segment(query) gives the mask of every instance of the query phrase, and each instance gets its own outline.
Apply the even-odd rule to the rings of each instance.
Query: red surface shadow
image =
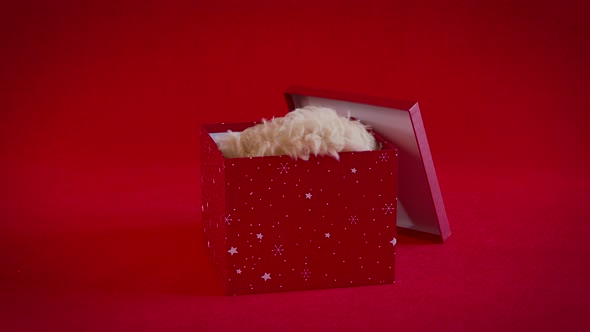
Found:
[[[54,288],[69,290],[81,289],[117,292],[173,293],[188,295],[219,295],[223,294],[203,249],[200,223],[195,222],[188,224],[178,224],[117,229],[85,231],[66,231],[22,234],[18,236],[0,236],[3,255],[4,285]]]

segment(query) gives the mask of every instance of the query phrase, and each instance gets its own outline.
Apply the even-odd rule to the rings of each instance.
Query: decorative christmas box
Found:
[[[311,156],[309,160],[295,160],[287,156],[240,158],[224,158],[215,141],[228,130],[239,132],[257,123],[214,124],[201,126],[201,191],[204,240],[208,255],[215,266],[226,295],[234,295],[393,283],[397,227],[396,216],[410,232],[431,234],[444,241],[450,234],[438,185],[432,186],[432,174],[436,180],[429,152],[417,136],[424,136],[423,131],[417,135],[411,118],[409,125],[402,115],[420,114],[416,104],[296,87],[287,91],[285,95],[289,110],[310,105],[330,107],[342,115],[350,115],[371,126],[380,149],[375,151],[343,152],[338,160],[328,156]],[[401,187],[404,175],[417,183],[406,194],[408,201],[401,205]],[[411,148],[416,148],[422,170],[416,168],[416,152]]]

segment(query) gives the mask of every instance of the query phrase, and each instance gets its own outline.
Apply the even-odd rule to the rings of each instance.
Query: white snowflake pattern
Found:
[[[257,235],[256,233],[257,239],[261,241],[263,237],[263,234],[262,233],[258,233]]]
[[[393,214],[394,206],[393,208],[393,203],[389,204],[385,204],[385,207],[381,209],[385,212],[385,215],[389,214]]]
[[[276,168],[279,170],[280,170],[280,174],[286,173],[284,174],[286,174],[290,168],[289,166],[288,168],[288,163],[280,163],[281,166]]]
[[[305,281],[306,281],[310,278],[311,272],[310,273],[309,269],[304,269],[301,273]]]
[[[389,157],[390,156],[386,153],[382,153],[379,157],[379,159],[383,162],[387,162]]]
[[[228,215],[224,217],[225,222],[229,225],[230,225],[230,224],[233,219],[231,218],[231,214],[228,214]]]
[[[355,215],[354,215],[350,217],[349,220],[351,223],[352,224],[357,224],[358,220],[357,216]]]
[[[270,250],[274,252],[274,256],[281,255],[282,255],[282,252],[284,252],[284,248],[283,250],[282,245],[275,245],[275,248]]]
[[[395,246],[397,244],[397,240],[394,236],[393,239],[390,241],[388,242],[392,244],[392,246]]]

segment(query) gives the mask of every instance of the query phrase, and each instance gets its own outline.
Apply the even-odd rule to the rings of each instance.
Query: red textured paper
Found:
[[[215,264],[226,293],[230,295],[391,283],[394,279],[397,185],[397,150],[385,142],[382,150],[361,152],[341,153],[339,161],[331,157],[311,157],[308,161],[294,160],[287,156],[224,159],[204,128],[201,135],[204,238],[211,259]]]

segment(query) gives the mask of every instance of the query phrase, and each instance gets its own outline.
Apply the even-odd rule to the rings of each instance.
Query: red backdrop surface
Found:
[[[254,4],[238,1],[10,1],[0,4],[0,329],[10,331],[48,329],[95,330],[336,330],[589,330],[586,309],[590,306],[589,221],[587,210],[590,159],[587,152],[590,99],[590,29],[587,4],[569,1],[498,1],[409,2],[367,1],[354,5],[339,1],[261,1]],[[199,122],[246,121],[283,114],[287,111],[282,92],[292,84],[419,101],[453,233],[449,241],[442,245],[410,237],[399,238],[395,285],[223,298],[200,244],[198,126]]]

